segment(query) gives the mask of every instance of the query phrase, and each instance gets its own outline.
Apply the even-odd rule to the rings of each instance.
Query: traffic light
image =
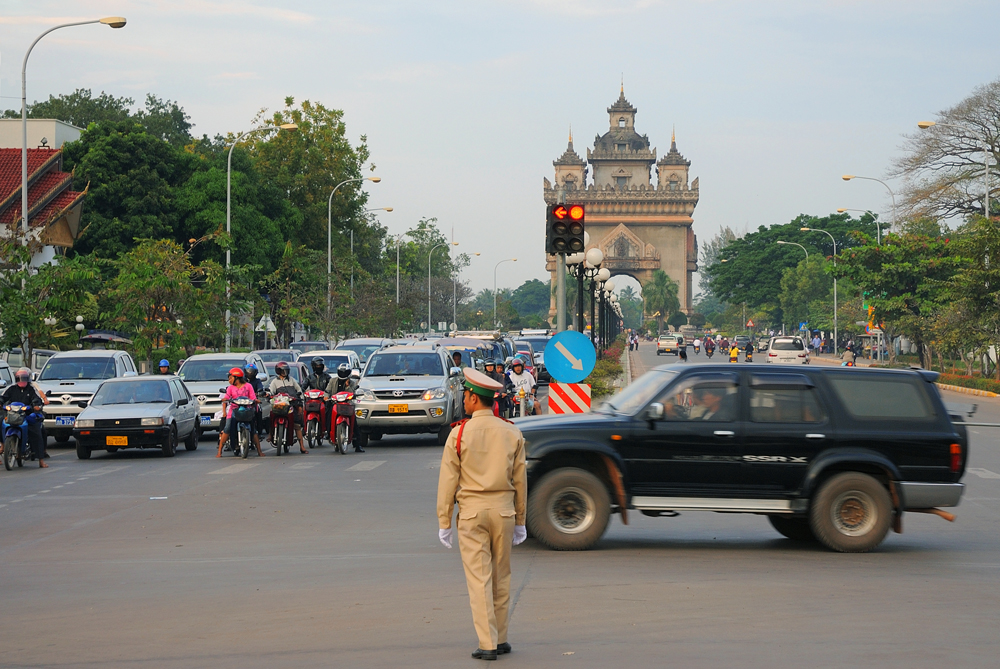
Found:
[[[584,250],[584,225],[585,213],[583,205],[572,205],[554,204],[547,207],[546,235],[546,253],[553,254],[573,254]]]

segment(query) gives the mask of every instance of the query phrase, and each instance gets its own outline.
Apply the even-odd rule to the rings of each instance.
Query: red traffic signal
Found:
[[[567,254],[582,251],[584,247],[584,240],[583,242],[585,209],[582,205],[569,205],[556,204],[548,206],[547,217],[546,240],[546,252],[552,254],[560,253]]]
[[[570,218],[575,221],[581,221],[584,217],[584,207],[580,205],[574,205],[569,208],[568,214]]]
[[[552,216],[558,220],[562,220],[571,214],[564,205],[557,205],[552,208]]]

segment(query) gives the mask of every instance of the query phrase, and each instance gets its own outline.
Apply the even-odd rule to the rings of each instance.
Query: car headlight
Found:
[[[82,428],[93,428],[95,425],[95,421],[92,419],[77,419],[74,423],[75,427]]]
[[[141,426],[163,426],[164,422],[162,417],[158,417],[154,418],[141,418]]]
[[[429,389],[423,394],[422,399],[425,400],[433,400],[442,399],[446,397],[446,392],[444,388],[438,388],[434,389]]]
[[[377,399],[373,391],[366,389],[357,388],[356,394],[361,400],[368,401],[374,401]]]

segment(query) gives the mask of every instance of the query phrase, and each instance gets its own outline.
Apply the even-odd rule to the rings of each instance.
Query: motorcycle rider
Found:
[[[700,353],[701,343],[701,338],[695,338],[693,342],[693,346],[695,354],[697,355]]]
[[[264,393],[263,383],[257,377],[258,371],[255,365],[251,363],[244,369],[246,382],[252,386],[257,397],[261,398]],[[254,422],[252,428],[258,442],[260,437],[266,434],[261,406],[258,401]]]
[[[158,370],[160,375],[166,375],[170,374],[170,365],[168,359],[160,359],[158,366]]]
[[[745,356],[745,362],[752,362],[754,347],[752,341],[749,341],[744,348]]]
[[[730,358],[730,362],[733,363],[738,362],[739,358],[739,349],[738,345],[734,341],[731,346],[729,352]]]
[[[310,364],[313,372],[307,379],[302,388],[305,391],[312,389],[320,390],[325,392],[332,378],[325,370],[325,363],[322,357],[317,356],[313,357]],[[331,403],[327,398],[321,417],[320,434],[329,434],[331,427]]]
[[[525,370],[524,363],[520,358],[514,358],[510,372],[508,374],[508,386],[511,394],[518,393],[522,388],[525,392],[525,401],[533,404],[531,413],[536,414],[540,413],[538,403],[535,399],[536,393],[536,385],[533,376]]]
[[[43,401],[31,382],[31,371],[23,366],[16,371],[14,377],[15,383],[5,389],[0,398],[0,403],[3,407],[12,402],[19,402],[29,407],[31,412],[26,417],[29,444],[39,463],[39,468],[49,468],[44,460],[46,456],[44,438],[42,430],[43,421],[42,409]]]
[[[498,382],[503,386],[506,382],[506,378],[501,368],[494,359],[490,358],[484,361],[484,373],[492,379]],[[501,391],[496,398],[494,403],[495,415],[499,416],[506,415],[504,412],[506,408],[505,399]]]
[[[230,437],[235,437],[237,425],[232,417],[233,411],[232,399],[243,398],[248,398],[257,402],[258,398],[252,386],[246,380],[244,370],[237,366],[229,370],[228,378],[229,384],[224,396],[223,403],[224,426],[220,434],[220,440],[216,457],[222,457],[223,448]],[[259,457],[264,457],[256,432],[254,432],[252,438]]]
[[[706,337],[705,344],[705,351],[707,356],[711,357],[714,352],[716,345],[714,341],[711,337]]]
[[[293,410],[292,415],[294,428],[300,447],[300,453],[305,454],[309,453],[304,444],[303,432],[304,420],[301,407],[302,387],[295,380],[290,377],[290,368],[287,362],[281,361],[275,365],[275,377],[268,386],[268,394],[272,397],[281,393],[287,394],[293,398],[292,406]],[[269,432],[273,444],[273,422]]]
[[[351,376],[351,367],[346,363],[341,363],[337,368],[337,375],[331,379],[325,390],[330,397],[334,397],[337,393],[344,392],[355,393],[357,388],[357,383]],[[354,448],[355,452],[363,453],[366,451],[355,441]],[[334,420],[331,415],[331,430],[334,425]]]

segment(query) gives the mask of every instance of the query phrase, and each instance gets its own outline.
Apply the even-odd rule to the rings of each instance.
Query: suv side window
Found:
[[[750,397],[750,421],[757,423],[820,423],[825,421],[826,415],[812,383],[807,376],[799,374],[755,374],[751,380]]]
[[[115,357],[116,375],[118,377],[123,377],[126,370],[124,362],[122,357]]]
[[[130,356],[126,355],[127,356],[123,356],[124,366],[125,364],[126,371],[132,372],[136,371],[132,360]]]
[[[699,421],[730,422],[738,419],[739,407],[739,376],[733,373],[716,373],[689,376],[672,385],[656,400],[664,405],[664,421]]]
[[[927,398],[923,388],[916,385],[926,383],[919,379],[902,375],[880,375],[837,373],[828,377],[831,386],[846,410],[856,419],[889,419],[913,421],[934,421],[935,413]]]

